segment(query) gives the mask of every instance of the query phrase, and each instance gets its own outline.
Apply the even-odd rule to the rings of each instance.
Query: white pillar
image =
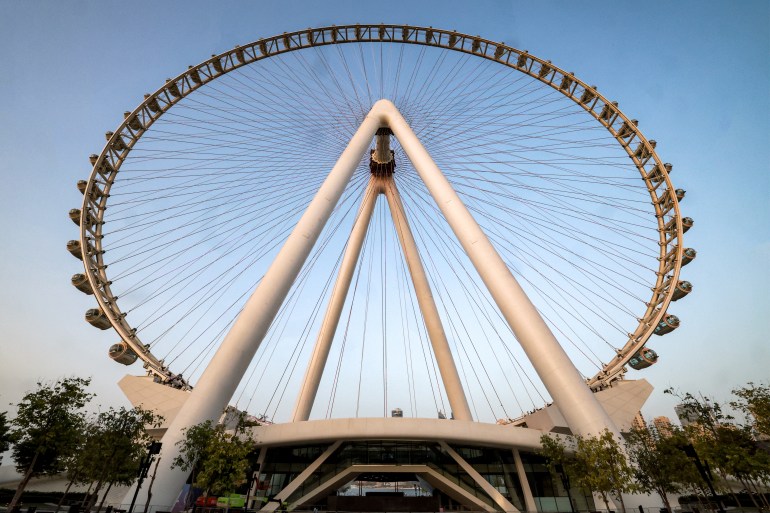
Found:
[[[512,449],[516,469],[523,495],[526,512],[537,512],[537,506],[535,502],[522,460],[518,449]]]
[[[240,314],[196,384],[188,399],[170,425],[162,440],[163,446],[161,454],[164,463],[159,470],[153,488],[153,503],[158,509],[169,510],[173,504],[186,480],[187,472],[170,468],[170,464],[179,453],[176,443],[183,438],[183,432],[187,427],[209,420],[217,420],[235,391],[261,342],[356,168],[370,145],[376,131],[381,126],[382,118],[373,108],[364,120],[306,210]],[[146,485],[140,494],[146,498]],[[145,503],[141,497],[136,503]]]
[[[375,179],[371,178],[364,192],[364,196],[355,222],[350,235],[331,296],[303,382],[292,417],[292,421],[305,421],[309,419],[312,408],[338,325],[340,317],[368,229],[373,211],[380,192],[380,185]]]
[[[389,126],[398,140],[460,242],[528,357],[544,385],[564,416],[573,432],[582,435],[597,435],[606,428],[619,437],[618,429],[594,396],[573,364],[504,262],[449,183],[395,106],[389,100],[379,100],[374,108],[382,110]]]
[[[404,211],[403,205],[394,181],[392,177],[382,179],[384,193],[387,199],[397,234],[402,247],[414,287],[419,307],[424,319],[429,338],[431,342],[436,360],[453,414],[455,419],[472,421],[472,416],[446,336],[414,238]]]

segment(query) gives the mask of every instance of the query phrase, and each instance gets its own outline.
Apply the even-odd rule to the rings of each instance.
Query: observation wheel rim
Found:
[[[192,388],[181,375],[176,375],[144,345],[126,319],[111,288],[103,256],[102,227],[110,189],[121,166],[134,146],[155,121],[176,104],[194,91],[229,72],[267,58],[308,48],[347,43],[391,43],[423,45],[465,53],[496,62],[525,74],[561,93],[581,107],[607,130],[626,151],[647,187],[655,212],[659,237],[659,265],[651,297],[637,327],[617,354],[594,376],[586,381],[591,388],[600,389],[623,377],[626,365],[634,354],[643,347],[665,315],[676,289],[683,260],[683,223],[678,200],[665,166],[655,150],[655,145],[642,134],[635,121],[629,118],[612,102],[590,85],[546,60],[505,44],[455,31],[408,25],[382,24],[352,24],[310,28],[260,39],[211,57],[170,79],[131,111],[112,133],[108,132],[107,142],[99,155],[91,158],[93,166],[84,191],[80,219],[80,249],[87,279],[100,308],[122,340],[143,362],[148,372],[165,384],[184,389]],[[665,222],[664,216],[670,216],[673,222]]]

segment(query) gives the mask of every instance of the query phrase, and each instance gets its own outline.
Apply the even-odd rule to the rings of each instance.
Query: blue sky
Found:
[[[100,152],[106,131],[111,130],[140,102],[144,93],[157,89],[165,79],[214,54],[263,37],[311,26],[364,22],[404,23],[447,28],[506,42],[576,73],[612,99],[630,116],[638,119],[645,136],[657,140],[660,158],[674,164],[673,183],[688,191],[682,212],[695,219],[695,228],[686,235],[687,245],[698,249],[698,259],[682,272],[695,291],[675,307],[683,327],[652,345],[662,360],[643,375],[657,388],[644,414],[673,416],[673,400],[661,393],[667,387],[725,398],[729,389],[751,380],[768,383],[770,356],[765,335],[770,329],[770,113],[770,7],[767,2],[646,2],[642,4],[539,2],[293,2],[289,5],[249,2],[24,2],[0,0],[0,173],[3,183],[0,211],[4,241],[0,246],[0,361],[0,403],[15,402],[38,381],[71,374],[92,375],[102,404],[119,404],[124,400],[115,383],[126,371],[105,356],[112,337],[87,326],[81,315],[93,303],[67,283],[80,264],[63,247],[77,233],[66,212],[81,202],[74,182],[88,176],[88,154]]]

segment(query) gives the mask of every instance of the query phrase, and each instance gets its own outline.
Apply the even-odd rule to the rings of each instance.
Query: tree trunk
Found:
[[[617,496],[618,500],[620,503],[620,505],[622,513],[626,513],[626,510],[624,502],[622,495],[623,494],[619,492]]]
[[[55,513],[58,513],[60,510],[65,498],[66,497],[74,482],[74,478],[70,480],[62,496],[57,504],[56,508]]]
[[[757,481],[753,479],[747,479],[746,481],[748,485],[747,490],[750,493],[757,496],[760,504],[759,510],[762,511],[766,510],[770,508],[770,504],[769,504]]]
[[[89,513],[93,507],[98,497],[100,491],[103,484],[103,480],[99,480],[93,493],[89,497],[84,513]]]
[[[159,457],[155,464],[155,467],[148,486],[147,493],[147,500],[144,509],[143,513],[147,513],[150,503],[152,496],[152,486],[154,482],[156,475],[157,471],[161,458]]]
[[[765,494],[760,487],[758,481],[752,480],[751,482],[754,490],[758,495],[762,503],[766,509],[770,509],[770,501],[769,503]]]
[[[737,496],[729,485],[728,477],[727,473],[718,470],[718,475],[719,475],[723,484],[727,489],[730,496],[732,496],[737,506],[740,508],[740,502]],[[719,508],[724,510],[726,509],[722,501],[718,499],[717,503]]]
[[[22,480],[19,484],[15,493],[10,503],[8,504],[7,509],[8,512],[12,512],[13,510],[18,504],[21,498],[22,494],[30,480],[32,476],[34,469],[36,463],[39,455],[39,451],[36,451],[31,462],[24,475]]]
[[[605,493],[601,491],[600,495],[605,505],[606,511],[608,511],[609,513],[610,509],[608,499]]]
[[[102,507],[110,490],[113,485],[113,482],[110,482],[107,489],[102,497],[102,499],[97,508],[97,512],[101,512]]]
[[[757,501],[750,485],[748,481],[744,479],[738,479],[746,491],[755,507],[761,512],[763,508]],[[741,507],[740,502],[737,503],[739,508]]]
[[[668,513],[672,513],[672,509],[667,495],[664,491],[658,490],[657,491]]]

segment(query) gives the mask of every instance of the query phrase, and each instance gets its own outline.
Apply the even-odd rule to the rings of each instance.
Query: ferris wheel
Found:
[[[99,155],[91,155],[92,174],[78,183],[84,204],[69,212],[81,235],[66,246],[84,265],[84,272],[72,276],[73,285],[97,300],[84,316],[93,327],[118,332],[108,356],[125,366],[140,361],[157,382],[184,389],[192,387],[360,124],[375,103],[386,97],[403,116],[518,281],[590,387],[596,391],[657,362],[657,353],[646,345],[680,326],[671,304],[692,291],[679,271],[697,255],[682,239],[694,222],[679,211],[685,192],[671,183],[672,165],[663,162],[636,123],[594,87],[550,62],[504,44],[452,31],[401,25],[349,25],[309,29],[258,40],[212,57],[170,79],[124,116]],[[393,157],[375,161],[379,146],[363,158],[275,318],[240,388],[239,398],[273,417],[280,415],[279,405],[299,384],[334,285],[372,177],[378,173],[392,176],[453,354],[476,416],[508,417],[550,399],[451,231],[398,139],[383,130],[376,137]],[[321,415],[333,415],[343,393],[356,390],[355,415],[364,414],[361,398],[375,395],[381,410],[407,405],[412,415],[422,408],[420,394],[440,412],[448,411],[425,324],[395,226],[384,204],[375,206],[351,276],[351,290],[340,306],[330,363],[320,390],[328,398]],[[378,374],[378,385],[367,391],[367,374]]]

